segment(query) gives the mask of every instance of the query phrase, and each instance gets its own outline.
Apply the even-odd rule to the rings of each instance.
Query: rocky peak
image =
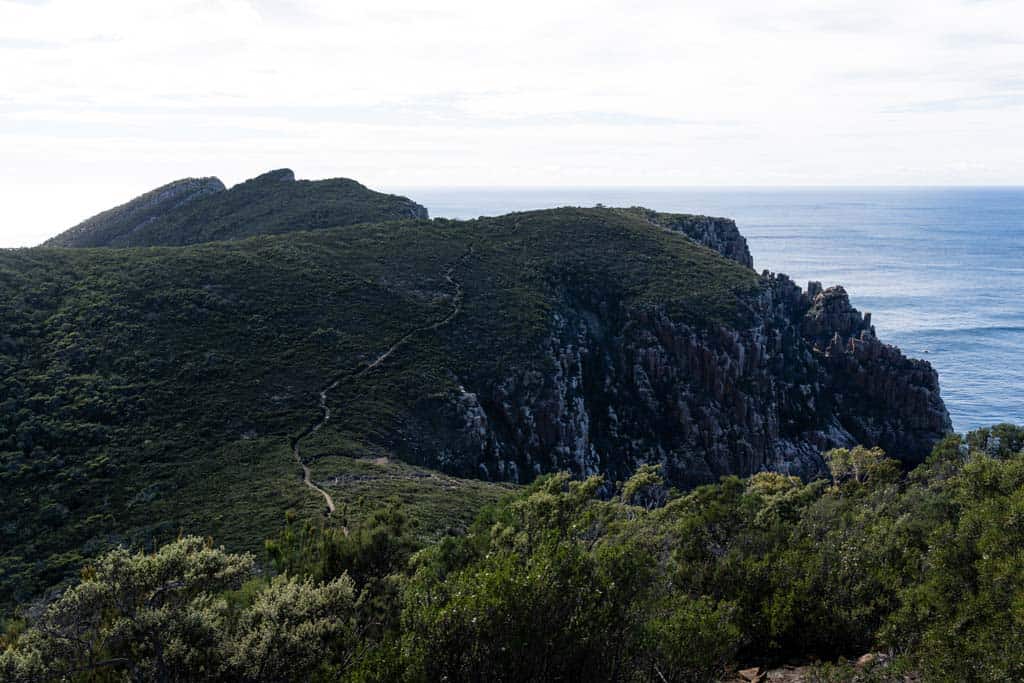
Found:
[[[808,307],[800,322],[802,336],[828,375],[832,393],[828,399],[846,432],[858,443],[880,445],[888,452],[910,463],[920,462],[930,451],[932,445],[952,428],[950,417],[940,396],[938,375],[928,362],[906,357],[897,347],[884,343],[877,338],[869,313],[862,314],[851,305],[846,290],[839,285],[823,289],[819,282],[810,282],[804,297]]]
[[[287,168],[281,168],[267,172],[245,182],[247,183],[258,184],[283,183],[296,182],[296,177],[293,171]]]
[[[809,308],[804,316],[802,324],[803,335],[817,347],[824,348],[836,337],[844,340],[851,337],[859,337],[864,331],[874,337],[874,329],[871,325],[870,313],[864,316],[850,304],[849,297],[843,286],[834,286],[823,290],[819,282],[809,282],[806,295],[810,302]]]

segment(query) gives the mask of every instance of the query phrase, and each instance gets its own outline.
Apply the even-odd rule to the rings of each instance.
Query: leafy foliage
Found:
[[[601,479],[574,481],[564,473],[541,478],[515,496],[483,510],[469,528],[419,547],[402,507],[392,502],[346,532],[294,519],[267,545],[281,574],[270,580],[251,580],[252,558],[224,554],[198,539],[183,539],[150,556],[113,552],[83,574],[84,580],[27,622],[10,627],[1,670],[16,681],[75,669],[83,680],[89,667],[147,675],[160,670],[179,680],[230,675],[242,680],[297,680],[307,677],[345,681],[508,680],[708,681],[741,664],[816,657],[836,663],[815,669],[819,680],[896,680],[907,673],[931,681],[1010,681],[1022,676],[1024,576],[1019,550],[1024,542],[1024,452],[1018,450],[1024,430],[1004,425],[941,442],[928,462],[903,475],[877,450],[856,449],[828,454],[838,476],[809,484],[771,472],[743,480],[732,476],[650,507],[636,492],[660,488],[658,470],[647,467],[619,489],[626,494],[603,500]],[[842,660],[871,650],[889,653],[865,669]]]
[[[26,681],[115,675],[119,673],[132,680],[281,680],[302,678],[321,668],[332,657],[343,656],[350,643],[351,583],[345,576],[321,585],[280,576],[254,595],[251,606],[231,611],[223,592],[240,588],[243,581],[254,578],[252,557],[228,554],[197,537],[187,537],[167,545],[151,555],[115,550],[84,570],[82,580],[49,606],[13,647],[0,654],[0,672],[5,680]]]

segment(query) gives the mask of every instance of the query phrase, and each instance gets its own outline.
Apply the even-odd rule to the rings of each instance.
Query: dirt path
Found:
[[[323,496],[327,506],[326,516],[334,513],[336,508],[333,500],[329,493],[315,484],[312,480],[310,468],[303,462],[300,447],[302,440],[318,432],[331,418],[331,412],[327,402],[329,393],[345,382],[361,378],[378,368],[392,355],[414,337],[425,332],[436,330],[450,323],[462,310],[463,290],[461,283],[454,278],[455,267],[472,255],[474,249],[470,248],[457,262],[446,270],[443,277],[448,284],[455,289],[451,311],[443,318],[433,323],[412,330],[398,340],[371,362],[334,378],[320,393],[319,407],[320,411],[320,419],[306,428],[303,432],[291,440],[293,456],[303,471],[303,484]]]

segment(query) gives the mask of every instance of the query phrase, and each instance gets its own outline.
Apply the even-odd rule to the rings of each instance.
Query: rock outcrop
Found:
[[[826,474],[822,451],[859,444],[878,446],[909,464],[920,462],[952,425],[940,395],[936,373],[927,362],[906,358],[897,348],[878,341],[869,318],[852,307],[842,287],[824,289],[812,282],[804,292],[786,276],[763,273],[759,295],[750,300],[747,326],[704,329],[674,319],[665,306],[622,309],[596,292],[573,292],[552,318],[551,334],[544,347],[545,368],[529,367],[460,392],[446,403],[423,405],[424,412],[446,415],[447,436],[435,435],[436,458],[427,463],[458,473],[490,479],[524,482],[543,472],[568,470],[581,477],[600,473],[621,481],[646,462],[660,464],[672,484],[688,487],[714,481],[726,474],[747,475],[767,469],[808,478]],[[417,436],[422,448],[426,429]]]
[[[753,260],[746,241],[733,220],[699,215],[661,213],[640,207],[634,207],[627,210],[641,216],[650,222],[665,229],[681,233],[693,240],[749,268],[753,268]]]
[[[851,306],[845,290],[837,286],[822,291],[820,284],[811,282],[808,288],[810,307],[804,317],[803,334],[817,358],[827,371],[836,390],[829,396],[835,413],[845,415],[844,425],[858,443],[876,444],[914,464],[921,462],[930,451],[930,445],[942,435],[953,430],[950,418],[940,397],[938,375],[927,361],[906,358],[897,347],[883,343],[876,337],[869,313],[863,316]]]

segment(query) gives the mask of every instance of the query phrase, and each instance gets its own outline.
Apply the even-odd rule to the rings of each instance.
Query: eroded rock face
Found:
[[[753,260],[746,241],[738,229],[735,222],[730,219],[695,215],[662,213],[638,207],[629,210],[641,215],[652,223],[665,229],[684,234],[693,240],[749,268],[753,268]]]
[[[833,287],[817,294],[804,318],[804,334],[819,359],[829,372],[838,391],[832,396],[835,412],[845,415],[848,429],[858,442],[877,445],[913,464],[922,461],[938,437],[952,430],[950,418],[940,397],[938,375],[928,362],[905,357],[897,347],[885,344],[877,339],[869,314],[862,317],[850,304],[846,292],[840,287]]]
[[[424,411],[443,415],[456,439],[438,439],[440,457],[433,463],[427,450],[416,458],[454,472],[496,480],[527,481],[541,473],[566,469],[581,477],[602,472],[613,480],[626,478],[642,463],[659,463],[672,483],[686,487],[714,481],[726,474],[748,475],[765,469],[812,478],[826,472],[821,453],[830,448],[862,444],[880,447],[909,463],[919,462],[952,426],[940,396],[936,373],[927,362],[908,359],[897,348],[878,341],[869,320],[850,305],[846,291],[811,283],[805,293],[784,275],[763,274],[760,294],[750,303],[749,326],[697,329],[672,318],[663,307],[625,310],[610,302],[575,292],[553,316],[550,336],[545,343],[545,368],[529,367],[471,389],[462,386],[460,395]]]

